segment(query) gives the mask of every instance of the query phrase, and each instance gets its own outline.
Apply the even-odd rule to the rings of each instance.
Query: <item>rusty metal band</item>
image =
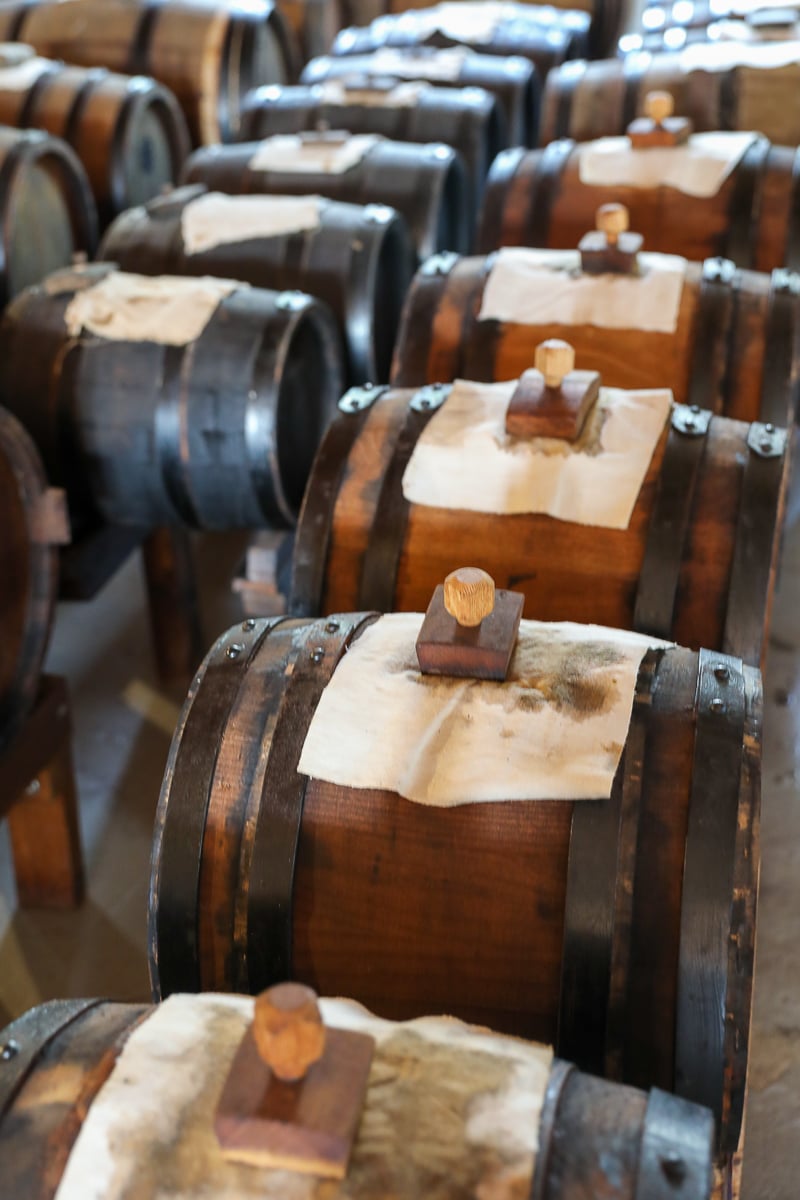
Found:
[[[566,138],[559,141],[551,142],[540,154],[529,204],[526,215],[526,226],[523,242],[526,246],[547,247],[550,230],[552,209],[560,186],[562,173],[575,146],[574,141]]]
[[[219,748],[232,705],[246,677],[248,665],[279,618],[243,624],[229,631],[218,641],[196,680],[174,736],[160,807],[164,826],[156,834],[150,905],[150,943],[158,999],[177,991],[197,992],[201,985],[199,960],[198,905],[202,852],[208,808]]]
[[[714,1129],[714,1121],[710,1113],[680,1098],[654,1087],[649,1093],[638,1163],[636,1186],[632,1200],[705,1200],[711,1194]]]
[[[554,1059],[551,1066],[550,1073],[542,1104],[538,1135],[538,1146],[529,1200],[549,1200],[550,1163],[555,1131],[557,1123],[559,1106],[567,1081],[576,1070],[573,1064]]]
[[[621,882],[618,876],[619,840],[627,834],[622,822],[631,820],[631,800],[638,809],[640,784],[629,776],[642,769],[643,747],[651,708],[650,698],[662,652],[649,651],[642,661],[637,682],[631,724],[638,728],[632,742],[627,743],[616,773],[610,798],[594,801],[574,802],[568,860],[558,1028],[556,1052],[583,1070],[599,1075],[604,1073],[609,1022],[617,895]]]
[[[766,619],[769,609],[772,574],[780,531],[778,526],[786,459],[787,431],[755,422],[750,428],[742,476],[734,544],[734,553],[729,584],[722,645],[725,653],[733,655],[757,667],[763,656]]]
[[[797,422],[800,401],[800,275],[791,271],[780,269],[772,272],[767,320],[764,339],[765,344],[761,386],[760,421],[780,426],[791,426]]]
[[[633,624],[635,630],[671,639],[677,592],[696,488],[705,451],[710,420],[709,412],[676,406],[662,462],[649,524],[635,602]]]
[[[570,137],[572,132],[572,112],[575,95],[585,76],[588,63],[575,61],[562,65],[558,70],[550,75],[556,90],[555,117],[555,127],[552,133],[552,140]]]
[[[340,402],[341,414],[333,422],[322,440],[313,464],[300,513],[295,540],[288,611],[294,617],[310,617],[320,615],[333,527],[335,505],[351,451],[364,425],[370,406],[389,389],[382,387],[370,389],[351,389]]]
[[[725,411],[728,392],[732,337],[736,326],[736,315],[742,274],[729,259],[715,258],[703,262],[695,325],[687,403],[719,414]]]
[[[800,148],[795,153],[792,166],[792,178],[789,208],[786,221],[787,238],[784,259],[784,267],[793,272],[800,270]]]
[[[296,858],[308,778],[297,770],[307,732],[322,693],[354,635],[375,617],[361,613],[344,616],[298,628],[292,635],[296,651],[293,671],[287,680],[268,755],[253,841],[247,895],[247,966],[249,990],[254,994],[273,984],[292,978],[293,898]]]
[[[531,152],[522,147],[513,147],[502,151],[495,159],[487,178],[482,207],[479,220],[476,244],[476,253],[482,255],[488,254],[504,241],[505,212],[509,199],[509,190],[517,173],[524,164],[526,158]]]
[[[771,145],[767,138],[759,136],[748,148],[735,170],[734,181],[728,215],[728,227],[725,242],[725,256],[741,267],[755,268],[764,176]]]
[[[412,398],[383,476],[375,503],[373,522],[363,560],[358,595],[360,608],[385,613],[395,609],[395,593],[398,569],[406,533],[410,505],[403,494],[402,479],[419,438],[430,419],[450,393],[450,387],[434,384],[417,391]]]
[[[746,714],[745,681],[741,661],[700,650],[695,711],[695,735],[681,905],[675,1036],[675,1093],[712,1109],[719,1131],[725,1110],[726,1073],[726,1029],[732,904],[734,900],[734,872]]]
[[[60,1033],[90,1009],[102,1004],[102,999],[88,1000],[57,1000],[38,1005],[0,1031],[0,1121],[12,1104],[15,1098],[46,1049]]]

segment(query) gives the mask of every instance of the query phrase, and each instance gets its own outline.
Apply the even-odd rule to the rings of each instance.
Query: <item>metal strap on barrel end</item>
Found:
[[[550,232],[551,216],[553,204],[563,170],[575,145],[574,141],[565,137],[560,140],[552,142],[540,153],[533,185],[528,197],[525,227],[524,244],[528,246],[546,246]]]
[[[633,120],[637,117],[639,104],[639,92],[641,84],[645,79],[652,63],[652,56],[648,51],[645,50],[626,56],[623,67],[624,90],[621,127],[623,132]]]
[[[789,212],[787,218],[787,238],[784,265],[787,270],[794,272],[800,270],[800,148],[795,152],[792,168],[792,179]]]
[[[783,269],[772,271],[769,301],[769,308],[765,333],[764,361],[759,415],[762,421],[780,426],[794,424],[798,419],[800,371],[799,353],[800,345],[800,273]]]
[[[68,1026],[90,1009],[101,1004],[102,1000],[90,1000],[52,1001],[39,1005],[0,1031],[0,1119],[8,1111],[21,1087],[50,1043]]]
[[[424,276],[435,276],[448,275],[458,262],[460,256],[454,252],[444,251],[435,254],[426,259],[419,269],[419,273]]]
[[[338,403],[338,410],[343,413],[353,415],[365,412],[388,390],[388,385],[375,386],[371,384],[352,387],[341,397]]]
[[[712,1177],[714,1122],[710,1112],[654,1087],[649,1094],[645,1115],[634,1200],[706,1200],[710,1192]]]
[[[754,259],[758,241],[756,233],[760,217],[763,178],[771,143],[766,137],[758,136],[754,142],[750,145],[736,168],[728,216],[729,222],[726,243],[727,257],[741,267],[755,268]]]
[[[553,140],[569,137],[571,133],[572,109],[576,92],[586,74],[588,63],[582,60],[574,60],[562,64],[559,69],[550,76],[556,86],[555,117],[555,128],[552,135]]]
[[[574,1065],[555,1058],[551,1066],[550,1074],[542,1104],[538,1136],[538,1146],[529,1200],[547,1200],[550,1174],[550,1161],[560,1102],[567,1082],[576,1071]]]
[[[725,408],[734,314],[741,274],[734,263],[728,259],[718,257],[705,260],[702,267],[688,394],[688,403],[717,412],[723,412]]]

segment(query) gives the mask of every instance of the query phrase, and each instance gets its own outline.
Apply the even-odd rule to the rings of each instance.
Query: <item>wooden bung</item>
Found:
[[[464,567],[450,573],[434,591],[416,642],[417,656],[422,674],[442,675],[503,681],[506,677],[516,641],[524,600],[522,594],[509,591],[497,591],[491,576],[480,568]]]
[[[315,993],[311,988],[295,983],[285,983],[266,990],[256,998],[253,1025],[255,1043],[262,1058],[278,1078],[286,1082],[297,1082],[305,1077],[310,1066],[321,1058],[325,1045],[325,1031]]]
[[[633,274],[636,270],[638,253],[644,240],[640,234],[629,232],[629,212],[623,204],[612,202],[600,206],[596,213],[596,229],[584,235],[579,244],[583,272],[595,274],[608,272]]]
[[[454,617],[459,625],[466,627],[476,627],[492,612],[495,602],[495,588],[493,580],[486,572],[474,567],[465,567],[451,573],[444,580],[444,605],[447,612]]]
[[[628,126],[628,135],[633,149],[644,149],[660,147],[673,147],[685,143],[692,131],[692,124],[685,117],[673,117],[675,104],[673,96],[669,91],[655,91],[647,92],[644,103],[644,116],[636,119]]]
[[[575,351],[570,343],[561,339],[553,338],[538,344],[535,354],[535,368],[524,372],[513,392],[506,415],[505,428],[509,435],[519,437],[549,437],[575,441],[582,432],[589,414],[599,395],[600,375],[595,371],[574,371]]]

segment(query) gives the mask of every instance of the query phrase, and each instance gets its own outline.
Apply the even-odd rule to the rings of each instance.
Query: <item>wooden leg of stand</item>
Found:
[[[67,737],[51,762],[38,775],[7,813],[19,903],[21,907],[71,908],[80,905],[84,894],[84,881],[76,789],[70,742]]]
[[[190,679],[202,659],[204,651],[189,533],[178,528],[159,528],[150,533],[142,546],[149,601],[150,620],[158,671],[163,682],[184,682]]]

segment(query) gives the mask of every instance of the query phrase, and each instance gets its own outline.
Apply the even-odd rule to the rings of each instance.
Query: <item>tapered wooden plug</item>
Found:
[[[579,244],[582,268],[585,273],[635,273],[637,269],[637,257],[643,241],[641,234],[629,232],[629,215],[626,206],[616,203],[601,205],[596,214],[596,229],[584,235]]]
[[[522,438],[545,437],[557,438],[573,441],[578,438],[599,395],[601,379],[597,372],[574,369],[575,355],[573,347],[567,342],[559,339],[550,339],[538,345],[535,355],[535,368],[527,371],[521,376],[512,395],[506,415],[505,428],[509,435]]]
[[[344,1178],[365,1097],[374,1044],[373,1039],[363,1034],[324,1026],[314,991],[300,984],[281,984],[262,993],[256,1000],[253,1022],[242,1040],[225,1083],[215,1117],[215,1131],[224,1156],[253,1165],[340,1179]]]
[[[628,127],[627,133],[633,149],[644,149],[656,147],[672,147],[685,143],[693,131],[692,122],[686,118],[674,116],[674,98],[671,93],[663,91],[651,91],[645,96],[644,109],[645,115],[634,120]]]
[[[451,573],[434,592],[416,642],[417,657],[422,674],[501,681],[505,679],[515,645],[524,601],[523,594],[495,588],[492,577],[479,568],[465,567]]]

